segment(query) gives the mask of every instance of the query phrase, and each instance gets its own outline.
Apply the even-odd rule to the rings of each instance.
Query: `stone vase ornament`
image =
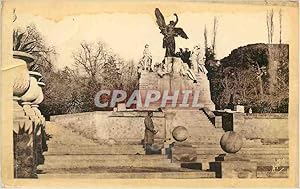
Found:
[[[42,89],[40,86],[38,92],[39,90],[39,93],[37,97],[33,102],[32,100],[32,104],[38,105],[39,104],[44,100],[44,95],[43,94]]]
[[[25,94],[20,97],[20,100],[24,102],[32,102],[36,100],[40,95],[41,89],[38,85],[37,80],[35,77],[30,77],[30,85],[28,89],[25,93]]]
[[[17,74],[14,75],[13,82],[13,94],[15,97],[19,97],[23,95],[27,90],[29,87],[30,83],[30,79],[29,72],[26,65],[34,61],[34,57],[31,55],[27,53],[18,51],[14,51],[13,54],[12,70],[13,68]]]
[[[227,131],[221,138],[220,143],[221,147],[225,152],[230,153],[235,153],[239,151],[242,148],[243,144],[243,137],[239,134],[233,131]]]

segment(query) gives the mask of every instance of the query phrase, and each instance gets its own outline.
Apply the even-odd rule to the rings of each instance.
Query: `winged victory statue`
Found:
[[[185,39],[188,39],[188,37],[186,33],[184,32],[182,28],[175,27],[178,22],[178,17],[176,13],[174,13],[174,15],[176,18],[175,22],[174,20],[170,21],[168,25],[166,25],[164,17],[158,8],[156,8],[155,11],[156,21],[162,34],[164,35],[163,40],[163,48],[166,48],[165,57],[171,57],[175,56],[175,37],[177,37],[179,36]]]

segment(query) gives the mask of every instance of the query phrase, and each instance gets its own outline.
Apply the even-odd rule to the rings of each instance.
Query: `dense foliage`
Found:
[[[209,76],[211,83],[212,99],[216,104],[218,109],[226,109],[231,97],[234,104],[240,103],[253,110],[253,112],[287,112],[289,99],[288,94],[288,60],[288,45],[281,45],[253,44],[233,50],[229,56],[222,59],[218,65],[213,60],[207,61],[206,65],[209,71]]]

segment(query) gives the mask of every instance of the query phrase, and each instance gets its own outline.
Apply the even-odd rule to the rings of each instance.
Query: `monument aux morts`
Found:
[[[272,115],[258,114],[246,114],[237,107],[235,111],[215,110],[215,105],[211,99],[210,84],[204,62],[203,50],[196,45],[191,51],[186,48],[180,48],[179,52],[176,52],[175,37],[189,38],[182,28],[176,27],[179,17],[174,13],[176,20],[166,24],[164,17],[158,8],[155,9],[156,22],[163,37],[162,46],[165,50],[165,55],[160,62],[152,62],[152,57],[148,43],[145,47],[143,56],[138,65],[139,89],[142,105],[132,109],[120,101],[113,111],[99,111],[65,115],[51,116],[50,120],[51,126],[49,130],[57,140],[49,144],[49,151],[44,164],[39,168],[51,174],[55,174],[59,171],[67,175],[75,171],[97,172],[103,178],[237,178],[288,177],[288,159],[287,134],[284,129],[287,124],[287,115],[277,114]],[[143,141],[145,133],[146,117],[149,125],[154,126],[154,138],[149,157],[143,145]],[[67,147],[57,148],[56,144],[65,143],[76,147]],[[97,154],[86,161],[78,161],[89,154]],[[274,162],[278,163],[279,167],[271,167],[276,171],[270,172],[270,164]],[[152,99],[150,105],[145,107],[145,101]],[[284,161],[277,162],[279,154]],[[72,159],[72,154],[76,154],[78,159]],[[280,138],[278,143],[274,140]],[[87,149],[85,145],[92,146]],[[262,128],[268,128],[262,132]],[[66,132],[69,137],[65,137]],[[89,167],[94,167],[90,171]],[[257,133],[254,137],[253,133]]]
[[[139,87],[143,105],[147,97],[147,91],[154,90],[160,91],[160,99],[157,99],[157,103],[151,103],[150,108],[154,109],[160,107],[164,92],[168,94],[169,97],[166,103],[166,107],[187,108],[201,108],[206,107],[211,110],[215,110],[215,106],[211,99],[209,81],[206,76],[207,72],[206,70],[200,69],[200,67],[204,68],[204,60],[196,50],[199,50],[195,48],[193,52],[182,52],[175,53],[175,37],[179,36],[185,39],[188,39],[187,34],[180,28],[175,27],[178,21],[178,17],[175,13],[176,21],[172,21],[167,25],[165,22],[164,18],[159,9],[155,9],[155,14],[157,19],[157,23],[161,32],[159,33],[163,34],[163,48],[166,48],[165,56],[162,62],[154,65],[149,69],[147,67],[147,62],[152,61],[150,56],[145,55],[141,61],[139,69],[140,69]],[[184,101],[186,105],[180,105]],[[194,106],[197,102],[200,106]],[[187,53],[187,58],[183,57]]]

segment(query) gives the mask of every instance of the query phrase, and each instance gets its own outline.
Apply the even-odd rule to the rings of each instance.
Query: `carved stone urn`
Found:
[[[32,102],[39,98],[41,92],[42,92],[41,88],[38,84],[38,77],[41,76],[38,72],[34,72],[30,71],[29,73],[30,77],[30,85],[28,89],[25,93],[25,94],[21,96],[20,100],[24,102]]]
[[[26,65],[34,61],[34,57],[31,55],[27,53],[18,51],[14,51],[13,54],[13,58],[12,67],[15,71],[16,69],[15,73],[19,73],[13,76],[13,93],[14,97],[19,97],[23,95],[27,90],[29,87],[30,83],[30,79],[29,72]]]

